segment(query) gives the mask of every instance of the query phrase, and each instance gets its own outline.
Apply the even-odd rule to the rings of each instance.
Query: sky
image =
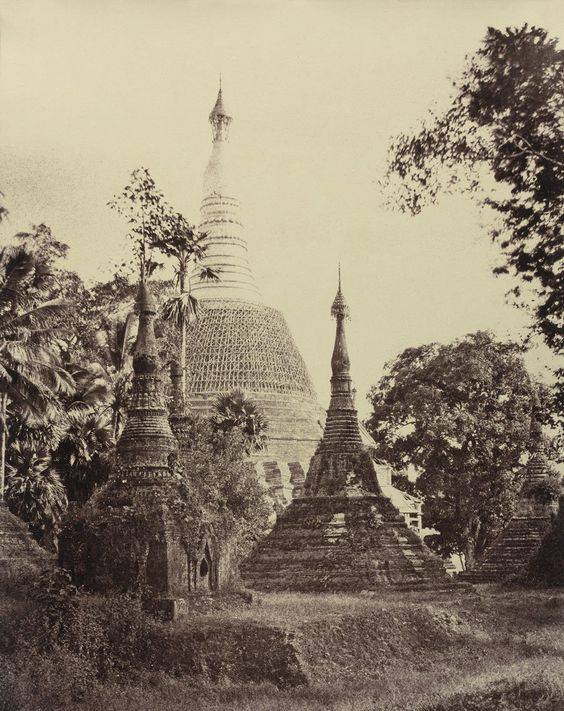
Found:
[[[0,227],[1,240],[44,221],[70,248],[70,265],[87,280],[105,279],[124,250],[125,225],[106,205],[138,165],[148,167],[167,199],[193,222],[198,223],[202,176],[212,146],[208,118],[222,73],[224,95],[234,118],[229,137],[239,168],[241,197],[251,260],[265,302],[282,309],[305,360],[322,404],[327,404],[334,325],[328,313],[336,290],[337,263],[341,261],[344,291],[352,312],[347,335],[360,415],[370,412],[365,393],[382,376],[384,365],[405,348],[435,341],[446,343],[478,329],[489,329],[502,338],[522,338],[529,318],[506,301],[505,292],[516,282],[491,275],[501,255],[487,236],[488,217],[467,197],[450,197],[414,218],[387,209],[379,189],[391,136],[416,127],[430,107],[443,105],[468,53],[475,51],[489,26],[540,25],[557,37],[564,36],[562,3],[545,0],[370,1],[356,0],[276,0],[215,2],[211,0],[7,0],[0,5],[0,184],[11,219]],[[537,344],[526,357],[530,370],[545,379],[555,363],[546,348]]]

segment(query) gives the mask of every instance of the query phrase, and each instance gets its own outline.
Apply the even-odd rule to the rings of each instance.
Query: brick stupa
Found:
[[[259,479],[263,480],[279,503],[285,505],[303,484],[308,465],[322,434],[321,410],[307,369],[282,312],[265,303],[256,283],[247,242],[243,211],[239,199],[240,183],[229,134],[233,119],[220,88],[216,102],[209,116],[212,132],[212,150],[203,178],[200,231],[205,234],[203,244],[206,250],[201,263],[191,276],[191,293],[198,299],[200,316],[186,330],[186,403],[193,415],[208,418],[214,414],[214,405],[218,398],[238,389],[260,409],[268,423],[266,449],[253,453],[252,458]],[[200,266],[215,270],[220,280],[200,280],[198,274]],[[263,248],[273,238],[265,237]]]
[[[473,583],[496,583],[511,579],[523,573],[533,559],[551,528],[558,506],[556,500],[542,499],[537,493],[540,485],[548,479],[550,469],[545,449],[545,445],[540,424],[534,421],[532,434],[533,450],[526,467],[526,474],[515,513],[501,533],[486,550],[474,568],[461,574],[461,578]]]
[[[449,587],[453,585],[440,559],[429,550],[416,533],[409,529],[399,512],[381,490],[373,461],[361,438],[357,414],[353,403],[350,365],[345,336],[345,320],[349,312],[340,286],[330,311],[337,321],[335,345],[332,358],[331,397],[323,437],[310,463],[302,496],[293,500],[289,506],[279,517],[273,529],[241,567],[242,580],[249,588],[264,591],[290,590],[307,592],[338,591],[356,592],[386,588],[399,589],[428,589]]]
[[[70,528],[61,534],[60,561],[71,573],[78,584],[97,592],[116,590],[128,592],[146,588],[148,602],[173,617],[186,606],[188,597],[195,592],[207,592],[216,590],[229,580],[231,570],[225,565],[220,573],[218,566],[220,556],[212,526],[202,524],[198,535],[191,535],[173,509],[180,499],[182,486],[179,474],[179,443],[169,423],[169,413],[165,401],[154,324],[156,305],[146,284],[142,281],[138,294],[139,326],[133,359],[133,376],[125,426],[117,444],[116,470],[108,484],[90,499],[85,508],[91,508],[90,518],[95,518],[95,525],[81,532],[77,548],[75,532]],[[115,543],[116,530],[113,526],[115,521],[120,521],[119,544]],[[144,514],[142,520],[132,514],[135,510]]]

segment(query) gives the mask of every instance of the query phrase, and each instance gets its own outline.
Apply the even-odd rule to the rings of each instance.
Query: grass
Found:
[[[179,641],[201,644],[198,676],[188,674],[177,664],[176,674],[149,654],[132,675],[126,670],[103,679],[88,676],[77,659],[63,650],[49,655],[19,655],[17,664],[8,665],[4,675],[4,707],[0,697],[0,711],[66,711],[71,709],[119,711],[401,711],[558,711],[564,707],[564,643],[562,635],[564,591],[480,589],[476,592],[363,596],[279,594],[262,596],[254,607],[220,611],[172,625],[150,623],[146,629],[156,645],[163,646],[163,659],[170,660],[183,653]],[[265,683],[267,667],[276,651],[267,646],[285,645],[306,683],[296,687]],[[253,653],[254,681],[242,681],[241,669],[249,670],[248,654]],[[282,631],[278,637],[267,634],[245,641],[251,629]],[[214,665],[222,670],[214,676],[205,672]],[[283,664],[288,660],[282,655],[277,662]]]

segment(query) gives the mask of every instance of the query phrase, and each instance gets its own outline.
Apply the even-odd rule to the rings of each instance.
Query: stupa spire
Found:
[[[170,457],[176,453],[178,446],[170,427],[162,387],[157,343],[154,330],[154,321],[156,314],[156,306],[151,293],[145,281],[141,281],[138,292],[137,303],[139,314],[139,327],[133,355],[133,376],[126,423],[117,444],[117,448],[123,470],[120,474],[125,482],[138,485],[154,485],[169,480],[172,475]]]
[[[349,307],[342,292],[341,279],[341,270],[339,265],[337,293],[331,307],[331,314],[336,320],[336,329],[334,346],[331,361],[332,374],[331,379],[331,398],[323,438],[319,447],[326,449],[334,449],[338,450],[356,448],[362,446],[357,414],[354,404],[352,382],[350,374],[350,360],[348,352],[345,329],[345,322],[349,317]]]
[[[221,141],[227,141],[228,139],[229,128],[232,118],[229,114],[225,106],[223,96],[221,75],[220,73],[219,82],[219,86],[218,93],[215,104],[209,116],[209,120],[212,126],[212,134],[214,142]]]
[[[203,197],[201,205],[201,219],[199,230],[207,235],[204,242],[206,253],[200,264],[214,270],[219,276],[219,281],[200,281],[197,268],[191,278],[191,290],[198,299],[208,299],[231,298],[250,301],[260,301],[260,297],[249,262],[247,244],[242,223],[237,176],[232,167],[230,152],[229,131],[232,120],[232,116],[226,107],[221,79],[216,100],[208,118],[212,127],[212,151],[203,178]]]

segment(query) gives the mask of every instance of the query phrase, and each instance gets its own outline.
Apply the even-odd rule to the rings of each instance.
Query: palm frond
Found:
[[[35,269],[35,260],[32,254],[23,247],[5,247],[0,252],[0,309],[8,306],[12,306],[19,301],[26,283],[33,274]]]
[[[188,323],[192,318],[198,318],[198,300],[188,292],[170,297],[164,303],[161,310],[163,318],[173,323],[177,326],[181,326],[184,323]]]
[[[65,315],[72,306],[70,302],[60,299],[54,299],[35,306],[17,315],[12,318],[0,323],[2,330],[17,328],[21,326],[29,327],[54,317],[59,317]]]
[[[199,274],[199,281],[213,281],[215,282],[220,281],[220,277],[221,269],[217,269],[215,270],[211,268],[207,267],[201,267]]]

